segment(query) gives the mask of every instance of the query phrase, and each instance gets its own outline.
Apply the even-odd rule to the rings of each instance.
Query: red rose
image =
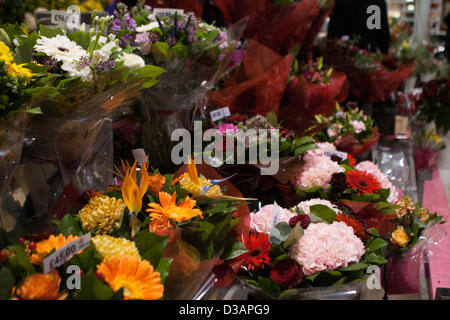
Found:
[[[289,289],[294,287],[298,285],[302,282],[303,273],[300,266],[296,261],[292,260],[283,260],[275,265],[271,272],[270,277],[273,281],[285,288]]]
[[[308,227],[311,221],[310,217],[307,215],[303,214],[301,215],[297,215],[291,218],[290,219],[288,223],[291,228],[295,227],[298,224],[296,223],[300,223],[302,228],[305,229]]]

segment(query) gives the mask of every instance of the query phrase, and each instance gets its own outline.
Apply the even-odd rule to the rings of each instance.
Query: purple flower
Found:
[[[141,33],[136,35],[135,44],[139,49],[140,52],[145,55],[149,53],[151,49],[151,44],[152,44],[150,40],[149,33]]]
[[[149,37],[149,39],[152,43],[156,43],[154,42],[160,41],[160,34],[158,32],[154,32],[155,31],[148,33]]]
[[[134,39],[132,35],[125,33],[121,38],[119,42],[119,45],[122,47],[129,46],[134,43]]]
[[[187,34],[187,38],[188,42],[193,43],[193,42],[197,42],[198,40],[198,38],[195,31],[189,31]]]
[[[128,30],[131,30],[135,31],[137,26],[136,23],[136,21],[132,18],[131,17],[129,13],[127,13],[124,15],[125,21],[125,25]]]
[[[234,68],[238,66],[242,61],[243,60],[245,55],[245,51],[243,50],[237,49],[232,52],[230,60],[230,68]]]
[[[117,62],[113,59],[108,59],[108,60],[99,64],[95,67],[96,71],[101,72],[109,71],[110,70],[115,67],[116,63]]]
[[[91,59],[88,57],[84,57],[80,59],[80,68],[82,68],[82,69],[90,65],[91,63]]]
[[[166,41],[171,47],[176,45],[177,43],[177,39],[175,35],[173,34],[169,34]]]
[[[122,24],[120,19],[116,18],[112,21],[111,25],[111,29],[113,32],[117,32],[118,31],[122,28]]]
[[[42,60],[41,64],[43,65],[50,66],[50,67],[49,71],[52,73],[58,73],[59,71],[59,65],[58,60],[57,60],[53,57],[46,57]]]

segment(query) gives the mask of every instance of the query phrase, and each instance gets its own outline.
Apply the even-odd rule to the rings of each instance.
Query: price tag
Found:
[[[153,14],[161,18],[164,17],[169,17],[173,16],[176,11],[178,15],[180,15],[184,14],[184,10],[182,9],[163,8],[154,8],[153,10]]]
[[[342,160],[348,159],[347,158],[348,154],[346,152],[342,152],[333,150],[326,149],[324,150],[323,151],[324,155],[330,157],[334,156],[338,157]]]
[[[147,156],[144,149],[140,148],[138,149],[136,149],[132,150],[132,153],[135,159],[139,164],[140,166],[143,163],[148,161]]]
[[[274,201],[274,206],[272,218],[272,228],[276,226],[278,222],[280,213],[280,209],[277,203],[275,202]]]
[[[408,135],[409,131],[408,129],[409,127],[409,118],[406,116],[397,115],[395,119],[395,134],[398,135]]]
[[[210,112],[211,118],[213,121],[217,121],[222,119],[231,115],[229,108],[230,107],[223,107],[225,108],[218,109]]]
[[[65,25],[67,20],[67,13],[66,11],[56,10],[51,10],[51,23],[57,25]]]
[[[91,234],[87,232],[87,234],[69,243],[57,250],[53,253],[44,259],[42,265],[44,273],[47,273],[56,268],[62,265],[73,257],[76,253],[89,247],[91,238]]]

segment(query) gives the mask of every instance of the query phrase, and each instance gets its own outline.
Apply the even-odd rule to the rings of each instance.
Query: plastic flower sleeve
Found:
[[[151,88],[144,90],[141,101],[143,120],[142,129],[144,149],[149,153],[153,155],[150,159],[151,166],[159,168],[163,172],[172,172],[175,168],[170,157],[173,144],[170,143],[172,132],[179,128],[191,130],[193,113],[195,109],[205,104],[207,93],[227,72],[234,51],[245,27],[246,21],[244,20],[230,27],[227,32],[227,47],[221,51],[220,55],[216,57],[214,51],[209,51],[198,57],[189,57],[183,60],[175,59],[169,61],[161,66],[168,71],[161,75],[157,84]]]
[[[29,119],[29,114],[20,114],[12,119],[8,119],[8,123],[0,122],[0,209],[0,228],[2,228],[8,232],[15,232],[17,225],[23,223],[24,217],[17,205],[15,199],[13,198],[11,185],[14,173],[20,162],[25,136],[26,130],[24,127]]]

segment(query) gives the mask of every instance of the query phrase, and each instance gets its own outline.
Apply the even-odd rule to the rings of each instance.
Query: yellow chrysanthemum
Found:
[[[56,300],[60,298],[60,292],[59,290],[61,279],[57,271],[53,270],[47,274],[37,273],[33,274],[29,276],[25,279],[23,283],[16,291],[17,296],[21,299],[28,300]]]
[[[45,258],[52,250],[56,250],[73,241],[79,238],[77,236],[69,235],[67,238],[61,234],[57,236],[51,235],[48,239],[38,242],[35,249],[32,253],[30,259],[32,263],[37,265],[41,263],[44,257]],[[27,249],[28,252],[32,250]]]
[[[164,287],[161,283],[161,278],[159,272],[155,271],[153,267],[148,261],[129,256],[125,256],[121,257],[113,257],[110,259],[104,260],[101,264],[97,266],[97,273],[115,292],[123,288],[124,292],[124,299],[156,300],[162,298],[164,290]]]
[[[116,228],[118,228],[122,216],[126,207],[125,203],[121,199],[117,199],[113,197],[103,196],[97,196],[90,199],[88,205],[78,212],[84,229],[91,231],[95,231],[96,234],[106,234],[111,232]]]
[[[3,42],[0,41],[0,60],[3,60],[7,65],[13,63],[14,61],[13,57],[8,46]]]
[[[9,76],[14,77],[21,77],[21,76],[25,78],[27,82],[31,79],[32,75],[32,74],[31,70],[25,67],[23,66],[25,65],[18,65],[14,63],[10,63],[12,64],[7,64],[7,71]]]
[[[92,242],[94,243],[97,250],[103,259],[108,259],[113,257],[132,256],[141,259],[137,248],[134,242],[123,238],[117,238],[107,235],[98,235],[92,238]]]

